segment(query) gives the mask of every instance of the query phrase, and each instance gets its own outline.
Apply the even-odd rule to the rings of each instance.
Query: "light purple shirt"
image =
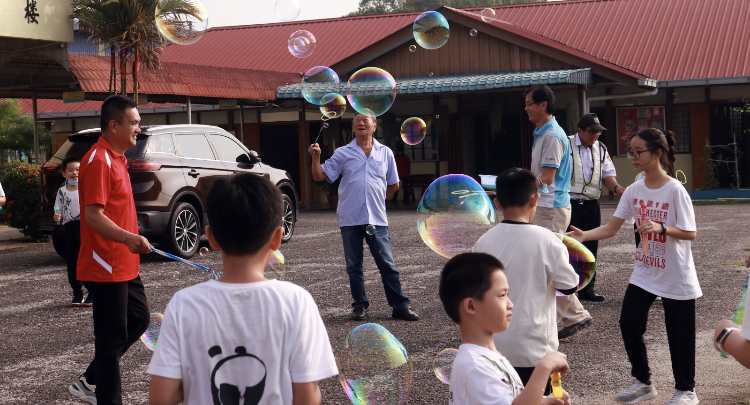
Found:
[[[395,184],[399,182],[394,156],[392,150],[373,139],[372,149],[368,158],[354,138],[352,142],[335,150],[334,155],[322,164],[322,168],[327,177],[327,182],[332,183],[341,175],[343,176],[339,188],[339,199],[337,211],[337,216],[340,227],[370,224],[380,226],[388,226],[385,204],[387,186]]]

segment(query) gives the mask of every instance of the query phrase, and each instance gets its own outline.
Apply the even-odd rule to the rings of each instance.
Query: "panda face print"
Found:
[[[259,404],[264,392],[265,383],[267,371],[264,362],[254,355],[247,353],[243,346],[238,346],[235,350],[235,354],[223,358],[217,362],[211,374],[211,388],[214,405],[255,405]],[[215,346],[208,350],[209,356],[213,358],[223,353],[219,346]]]

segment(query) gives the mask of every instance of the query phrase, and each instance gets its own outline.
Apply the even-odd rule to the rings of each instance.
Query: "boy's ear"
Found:
[[[459,310],[461,314],[474,315],[476,314],[475,299],[471,297],[466,297],[468,298],[465,298],[461,301],[459,306]]]
[[[493,203],[495,207],[498,211],[503,211],[503,209],[499,202],[499,200],[497,198],[493,198]]]
[[[213,234],[212,230],[209,224],[205,226],[204,233],[206,234],[210,247],[214,250],[219,250],[221,249]]]
[[[529,207],[532,208],[536,207],[539,199],[540,198],[540,194],[539,193],[535,193],[531,198],[529,202]]]
[[[276,230],[272,235],[270,239],[270,247],[272,251],[278,250],[281,244],[282,239],[283,235],[283,227],[280,227],[276,229]]]

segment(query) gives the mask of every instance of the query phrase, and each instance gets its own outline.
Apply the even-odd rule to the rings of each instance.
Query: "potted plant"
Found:
[[[341,176],[332,183],[330,183],[326,180],[320,181],[316,181],[316,183],[327,196],[328,204],[330,209],[336,210],[338,202],[338,190],[341,180]]]

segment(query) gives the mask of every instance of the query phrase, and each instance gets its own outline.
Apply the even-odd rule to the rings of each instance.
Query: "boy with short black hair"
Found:
[[[54,206],[55,213],[52,218],[59,224],[61,221],[64,228],[65,244],[65,256],[67,268],[68,281],[72,289],[72,296],[71,307],[93,306],[91,294],[88,294],[84,302],[83,295],[82,282],[77,280],[76,273],[77,264],[81,242],[80,233],[80,212],[78,187],[80,160],[77,156],[67,156],[62,163],[62,174],[65,179],[65,185],[58,190]]]
[[[531,171],[519,168],[510,168],[496,178],[496,207],[503,212],[504,220],[486,233],[476,242],[471,251],[491,254],[507,265],[506,275],[510,286],[509,298],[517,304],[514,321],[505,333],[494,335],[494,343],[504,353],[521,378],[522,382],[527,383],[531,377],[535,367],[548,352],[558,350],[558,341],[556,323],[556,289],[566,294],[574,293],[579,280],[569,261],[567,249],[556,235],[545,228],[530,224],[534,217],[539,196],[537,192],[537,178]],[[546,393],[550,392],[551,388],[548,383]]]
[[[282,197],[280,191],[269,181],[263,177],[248,173],[217,180],[208,195],[206,207],[209,223],[205,230],[211,247],[221,251],[224,268],[221,278],[196,285],[177,292],[167,306],[158,342],[148,371],[152,376],[149,398],[150,405],[239,403],[266,404],[320,404],[321,396],[317,381],[338,373],[326,330],[314,301],[307,291],[291,283],[264,279],[264,269],[271,255],[281,244]]]
[[[440,276],[439,295],[448,316],[459,325],[462,341],[452,367],[450,385],[450,405],[490,405],[494,404],[533,405],[544,404],[569,405],[569,396],[565,391],[561,400],[550,396],[543,396],[547,380],[552,372],[567,373],[568,365],[565,355],[556,351],[549,351],[537,364],[525,387],[519,376],[503,355],[496,349],[493,337],[507,330],[510,323],[514,306],[508,296],[509,288],[502,263],[492,255],[481,253],[464,253],[456,256],[447,262]]]

